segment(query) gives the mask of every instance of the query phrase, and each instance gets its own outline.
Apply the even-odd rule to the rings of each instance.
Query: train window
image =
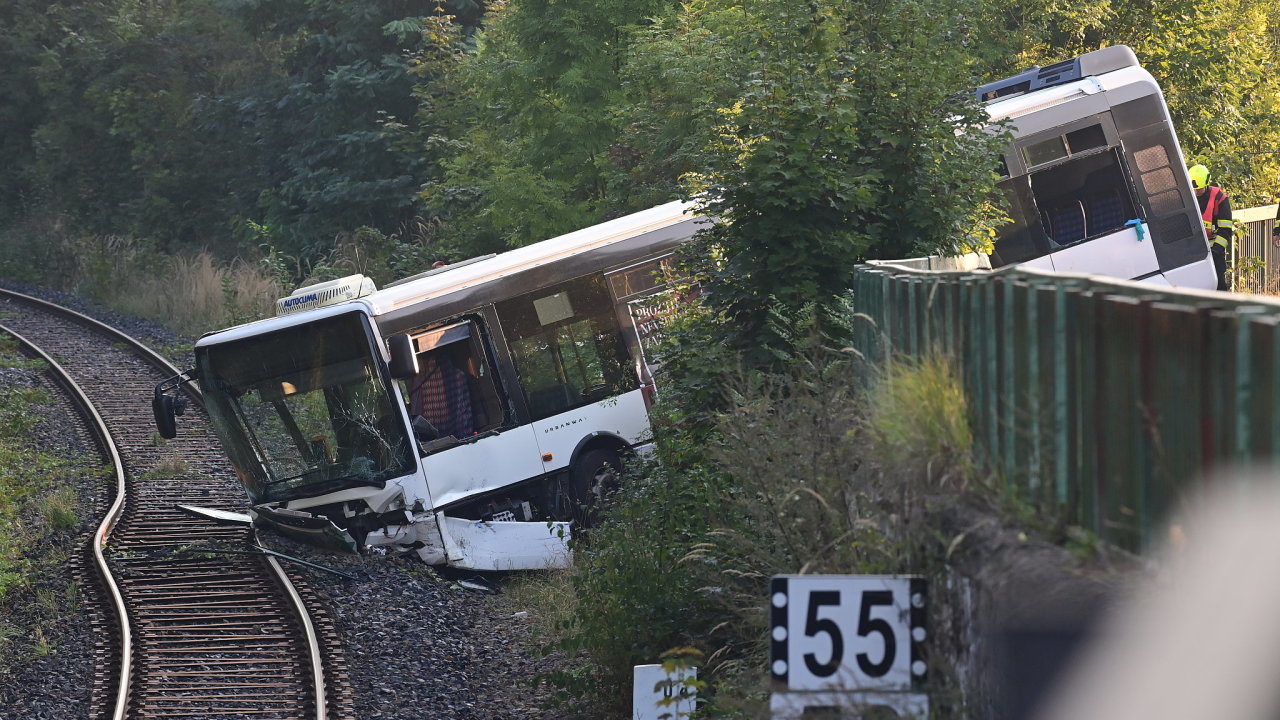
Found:
[[[1106,147],[1108,144],[1107,139],[1101,124],[1094,124],[1066,134],[1066,143],[1070,154],[1076,154],[1090,149]]]
[[[1024,145],[1021,149],[1022,156],[1028,168],[1040,166],[1088,151],[1106,148],[1109,144],[1106,133],[1099,122],[1066,133]]]

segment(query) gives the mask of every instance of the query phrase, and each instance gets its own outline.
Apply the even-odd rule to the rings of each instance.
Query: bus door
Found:
[[[497,489],[540,474],[542,463],[531,426],[517,424],[501,385],[483,322],[476,317],[411,333],[420,372],[406,383],[409,414],[416,428],[428,485],[434,505],[440,508],[485,491]]]

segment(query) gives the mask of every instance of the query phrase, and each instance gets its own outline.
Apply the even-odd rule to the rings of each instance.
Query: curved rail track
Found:
[[[272,557],[247,551],[255,544],[252,531],[241,525],[221,525],[177,509],[180,504],[243,512],[244,498],[208,426],[188,419],[178,440],[163,442],[153,430],[150,398],[155,384],[178,370],[134,339],[91,318],[25,295],[0,289],[0,326],[49,362],[68,396],[79,406],[104,452],[115,464],[118,489],[115,501],[85,552],[81,565],[98,568],[96,596],[101,599],[96,648],[100,669],[94,685],[91,718],[331,718],[351,715],[352,699],[342,685],[344,669],[338,640],[312,594]],[[187,413],[204,414],[196,392]]]

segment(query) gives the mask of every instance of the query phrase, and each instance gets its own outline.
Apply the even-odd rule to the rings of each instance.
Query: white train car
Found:
[[[993,121],[1009,120],[1015,138],[1003,157],[1000,189],[1008,201],[1013,222],[1001,230],[990,259],[993,268],[1013,264],[1060,272],[1096,274],[1165,285],[1215,289],[1216,277],[1196,199],[1167,106],[1157,82],[1138,62],[1131,48],[1112,46],[1042,68],[1037,67],[977,89]]]

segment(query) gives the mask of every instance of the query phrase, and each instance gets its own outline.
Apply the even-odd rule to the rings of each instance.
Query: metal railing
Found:
[[[874,321],[860,326],[854,343],[874,364],[937,351],[953,359],[968,396],[970,417],[980,458],[1007,486],[1047,512],[1094,531],[1107,540],[1137,550],[1148,548],[1161,521],[1187,491],[1214,481],[1226,468],[1280,455],[1280,298],[1186,290],[1086,276],[1049,273],[1012,267],[993,271],[942,271],[921,269],[920,261],[863,264],[856,269],[856,308]]]
[[[1262,293],[1280,293],[1280,248],[1275,245],[1272,234],[1275,223],[1277,208],[1275,204],[1233,211],[1233,217],[1236,227],[1231,260],[1233,289],[1239,292]]]

